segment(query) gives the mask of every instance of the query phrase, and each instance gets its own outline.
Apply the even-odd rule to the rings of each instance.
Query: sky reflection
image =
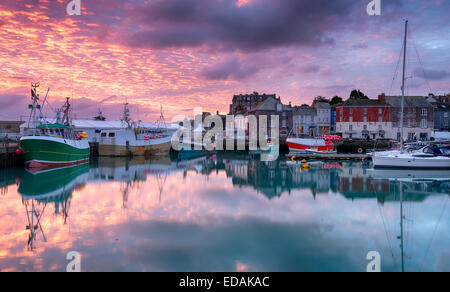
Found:
[[[368,252],[374,250],[382,254],[383,271],[400,271],[401,256],[399,246],[400,225],[399,180],[389,180],[370,170],[370,165],[358,163],[327,164],[313,163],[310,172],[300,172],[297,166],[283,161],[264,163],[241,156],[224,154],[212,159],[205,158],[191,161],[178,161],[165,158],[157,161],[100,159],[88,166],[65,170],[57,174],[51,172],[34,177],[23,170],[7,171],[0,174],[2,193],[0,197],[0,215],[4,223],[0,227],[0,271],[64,271],[67,264],[66,253],[74,250],[82,253],[82,269],[86,271],[365,271],[367,263],[365,257]],[[419,182],[397,173],[397,179],[401,179],[404,201],[406,271],[450,271],[449,233],[449,182],[443,173],[438,181],[430,179]],[[42,217],[34,233],[28,229],[27,208],[36,210]],[[27,190],[38,190],[32,197]]]

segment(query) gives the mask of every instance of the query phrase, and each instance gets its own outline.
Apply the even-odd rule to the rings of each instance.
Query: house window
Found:
[[[353,112],[353,109],[350,109],[350,113],[352,116]]]
[[[378,121],[380,122],[378,123],[382,123],[382,117],[379,117]]]
[[[367,117],[364,117],[364,123],[367,123]]]
[[[427,120],[426,119],[422,119],[421,123],[421,127],[424,129],[427,128],[428,124],[427,126]]]
[[[102,132],[101,137],[103,137],[103,138],[107,136],[107,133],[103,133]]]
[[[109,133],[109,137],[111,138],[115,137],[115,133]]]
[[[379,114],[381,115],[383,112],[384,111],[380,108],[378,111]]]
[[[367,127],[367,125],[364,125],[363,129],[364,127],[364,131],[365,130],[369,129]]]
[[[351,124],[353,121],[353,117],[350,117],[349,120]]]
[[[422,117],[423,116],[427,116],[428,114],[427,109],[422,109],[421,112]]]
[[[349,131],[353,131],[353,125],[349,125]]]
[[[364,114],[367,115],[367,108],[364,108]]]

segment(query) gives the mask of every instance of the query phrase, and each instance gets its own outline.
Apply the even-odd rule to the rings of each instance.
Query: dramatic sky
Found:
[[[109,119],[119,119],[122,104],[126,99],[131,103],[133,118],[151,121],[157,118],[160,104],[164,105],[165,115],[169,119],[176,114],[192,114],[192,107],[201,106],[205,110],[227,113],[233,94],[256,92],[265,93],[277,93],[284,102],[296,104],[309,103],[318,95],[329,97],[336,95],[347,97],[352,89],[359,88],[372,98],[383,92],[396,94],[400,91],[399,78],[393,82],[402,43],[404,18],[410,19],[410,32],[408,61],[408,94],[423,95],[433,92],[441,95],[450,92],[450,0],[382,0],[382,16],[369,16],[366,12],[367,0],[88,0],[81,0],[82,16],[68,16],[65,9],[70,0],[0,0],[0,119],[15,119],[18,115],[27,113],[30,82],[41,81],[41,95],[50,87],[48,115],[53,116],[53,108],[58,107],[65,96],[73,96],[78,118],[90,118],[101,108]]]

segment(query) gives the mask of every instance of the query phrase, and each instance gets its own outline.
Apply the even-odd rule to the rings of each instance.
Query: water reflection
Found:
[[[142,271],[365,271],[367,252],[375,249],[383,255],[383,270],[388,271],[449,271],[449,213],[446,208],[450,191],[450,172],[374,171],[368,162],[310,162],[311,169],[303,169],[300,164],[281,159],[273,162],[262,162],[257,158],[242,154],[220,154],[186,159],[170,157],[148,160],[143,158],[127,159],[100,158],[87,165],[34,174],[21,170],[0,171],[0,215],[6,224],[0,227],[0,270],[65,270],[65,253],[75,249],[83,254],[84,270]]]

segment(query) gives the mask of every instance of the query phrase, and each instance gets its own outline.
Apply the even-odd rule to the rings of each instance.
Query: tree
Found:
[[[314,104],[319,103],[328,103],[331,101],[326,98],[322,96],[317,96],[316,98],[315,96],[314,103]]]
[[[343,99],[342,98],[338,96],[335,96],[331,99],[330,104],[331,106],[343,103]]]
[[[352,91],[349,98],[352,99],[369,99],[364,93],[359,90],[356,90],[356,89]]]

